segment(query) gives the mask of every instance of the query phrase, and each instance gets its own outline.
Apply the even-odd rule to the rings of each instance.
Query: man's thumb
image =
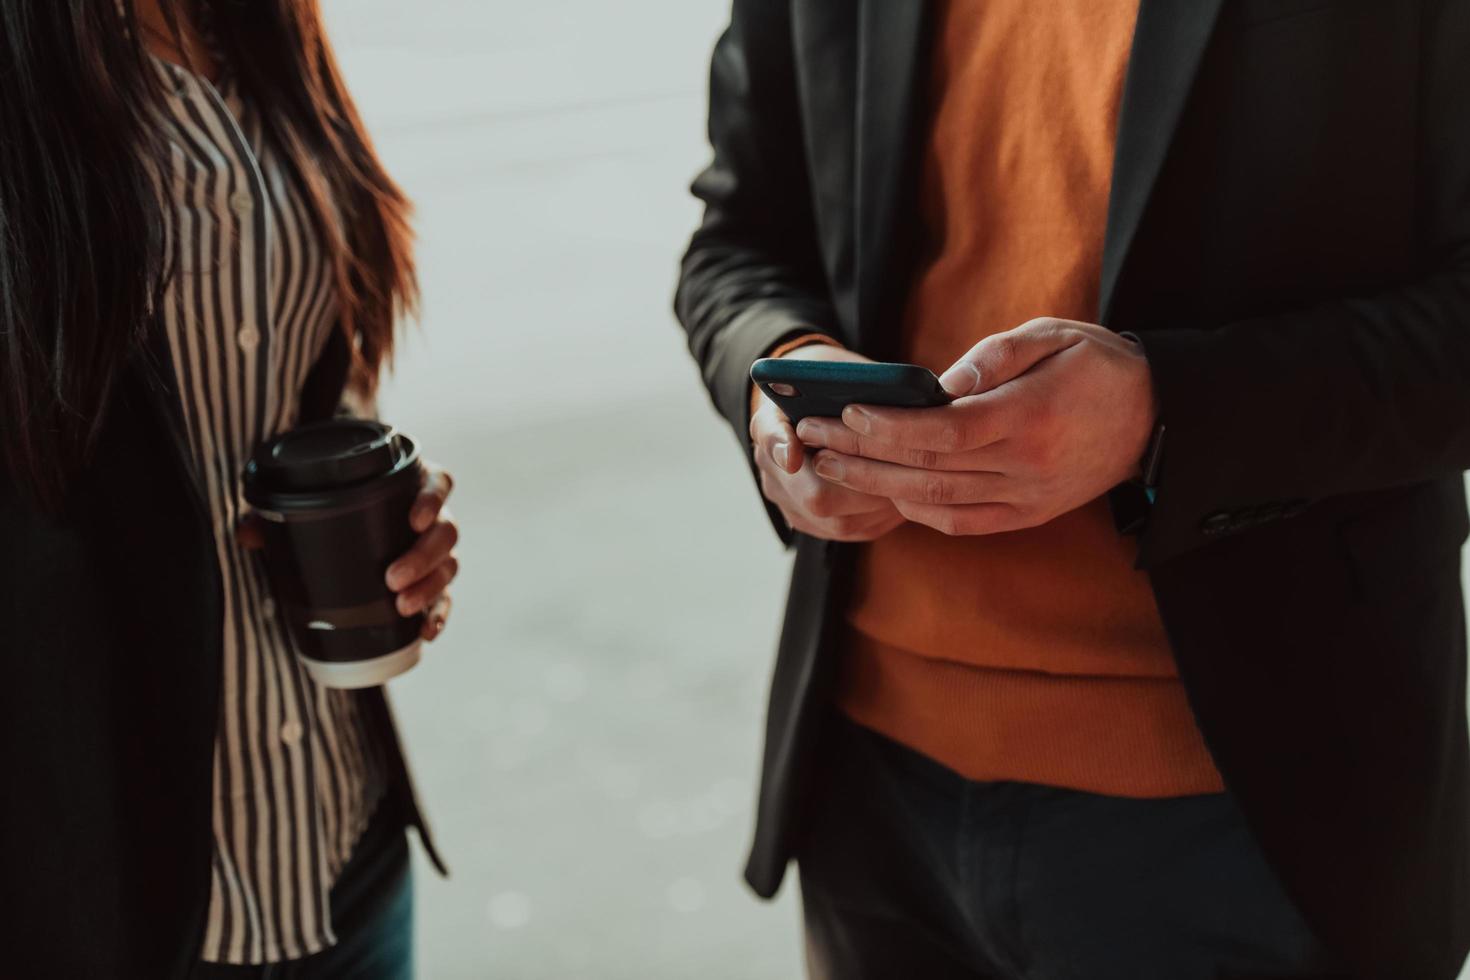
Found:
[[[986,338],[978,343],[941,376],[940,382],[946,393],[955,398],[978,394],[992,390],[1024,374],[1041,361],[1075,343],[1074,336],[1060,328],[1061,320],[1039,319]]]

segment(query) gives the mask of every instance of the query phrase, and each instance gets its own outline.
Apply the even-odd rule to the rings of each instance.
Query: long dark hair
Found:
[[[56,505],[95,441],[119,373],[130,355],[144,344],[171,271],[164,267],[163,217],[147,159],[168,160],[155,109],[162,95],[132,3],[113,0],[0,0],[0,470],[42,505]],[[333,254],[342,325],[354,351],[353,384],[370,391],[392,351],[395,320],[417,300],[406,199],[381,165],[347,92],[324,32],[317,0],[212,0],[207,9],[214,40],[243,86],[261,103],[270,129],[305,190],[319,232]],[[169,23],[177,25],[179,0],[159,0]]]

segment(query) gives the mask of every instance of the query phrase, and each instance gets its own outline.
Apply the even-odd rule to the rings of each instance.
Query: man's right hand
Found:
[[[762,491],[766,498],[777,507],[794,530],[819,539],[849,542],[863,542],[878,539],[906,521],[889,499],[855,492],[817,477],[804,446],[798,441],[794,427],[779,406],[761,393],[752,416],[750,428]],[[797,359],[869,362],[867,358],[841,347],[817,343],[794,350],[782,356]]]

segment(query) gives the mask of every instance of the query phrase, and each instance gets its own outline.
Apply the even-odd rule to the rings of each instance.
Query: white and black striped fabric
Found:
[[[202,958],[219,964],[261,964],[305,956],[334,944],[328,893],[384,791],[384,758],[351,693],[316,687],[297,661],[257,555],[239,548],[234,531],[242,514],[240,472],[256,444],[295,423],[300,388],[335,324],[336,308],[330,265],[297,182],[250,101],[227,79],[217,87],[167,62],[155,61],[170,94],[162,122],[170,133],[171,161],[158,176],[167,222],[168,257],[175,271],[161,311],[200,487],[209,504],[223,586],[224,625],[221,712],[215,753],[212,886]]]

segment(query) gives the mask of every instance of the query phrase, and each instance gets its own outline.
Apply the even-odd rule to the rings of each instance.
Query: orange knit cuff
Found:
[[[844,346],[841,342],[826,334],[814,332],[794,337],[779,344],[764,356],[770,358],[780,358],[798,349],[815,344],[824,344],[829,346],[840,347]],[[752,384],[752,393],[749,412],[753,416],[759,407],[761,398],[763,393],[758,386]]]

